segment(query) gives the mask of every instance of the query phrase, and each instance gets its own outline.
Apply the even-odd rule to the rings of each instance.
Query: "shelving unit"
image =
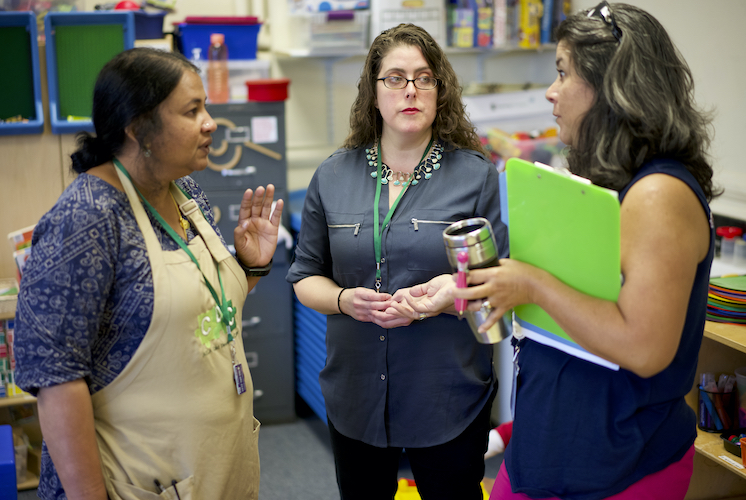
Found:
[[[742,462],[739,457],[726,451],[719,432],[711,433],[699,429],[695,444],[696,455],[694,473],[687,500],[725,498],[731,499],[746,498],[746,469],[736,466]],[[707,321],[705,325],[704,334],[696,373],[710,372],[715,373],[732,373],[738,367],[746,366],[746,327],[730,324],[725,324]],[[689,405],[696,410],[698,405],[698,389],[696,383],[686,398]]]
[[[37,399],[31,395],[25,394],[23,395],[0,398],[0,409],[13,406],[29,404],[36,404]],[[15,316],[15,311],[17,299],[4,299],[0,305],[0,321],[11,319]],[[23,482],[17,484],[17,490],[23,490],[33,489],[38,487],[39,479],[33,472],[27,470],[27,479]],[[37,433],[41,434],[40,429]]]

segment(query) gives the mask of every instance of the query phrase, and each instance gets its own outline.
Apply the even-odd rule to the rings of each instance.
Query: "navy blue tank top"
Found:
[[[521,340],[518,360],[520,368],[513,434],[504,458],[513,490],[534,497],[558,497],[570,500],[599,500],[618,493],[645,476],[656,472],[681,459],[696,439],[696,416],[684,399],[693,386],[705,320],[709,275],[714,252],[714,230],[707,200],[699,184],[680,162],[671,160],[653,160],[642,167],[620,194],[620,203],[630,187],[645,176],[656,173],[671,175],[685,182],[699,198],[711,225],[710,245],[707,257],[698,265],[679,346],[673,362],[659,374],[646,379],[626,370],[613,371],[527,339]]]

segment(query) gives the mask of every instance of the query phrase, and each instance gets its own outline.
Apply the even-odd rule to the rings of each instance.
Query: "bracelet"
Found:
[[[341,303],[340,305],[341,297],[342,293],[349,288],[342,288],[338,295],[337,302],[339,313],[345,315],[349,316],[348,314],[344,313],[341,309]]]
[[[267,265],[261,268],[251,268],[244,265],[240,259],[236,255],[236,259],[239,265],[245,273],[246,277],[251,277],[266,276],[270,271],[272,267],[273,261],[273,257]]]

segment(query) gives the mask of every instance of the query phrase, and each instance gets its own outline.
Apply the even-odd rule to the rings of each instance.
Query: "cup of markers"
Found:
[[[709,432],[722,432],[740,427],[737,413],[738,399],[735,389],[735,376],[722,374],[716,383],[714,375],[708,373],[702,375],[701,381],[702,383],[699,387],[698,414],[698,427],[702,430]]]

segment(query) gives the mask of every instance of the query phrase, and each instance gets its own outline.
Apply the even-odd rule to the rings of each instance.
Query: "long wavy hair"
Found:
[[[647,12],[631,5],[616,3],[609,6],[622,35],[618,42],[609,26],[597,16],[589,18],[586,11],[570,16],[557,27],[556,38],[568,46],[573,66],[577,72],[595,91],[595,101],[579,125],[576,144],[569,149],[568,160],[571,171],[605,187],[621,191],[644,163],[656,157],[676,159],[684,164],[697,180],[709,201],[723,192],[714,188],[712,180],[713,172],[707,153],[711,138],[711,115],[695,107],[694,86],[690,69],[659,22]]]
[[[96,80],[93,97],[92,118],[96,134],[82,132],[76,135],[77,150],[71,155],[73,171],[80,173],[111,160],[122,148],[125,138],[125,129],[132,123],[134,133],[142,149],[161,131],[162,125],[158,111],[158,107],[178,85],[185,71],[189,70],[199,72],[198,68],[180,54],[149,48],[133,48],[117,55],[103,67]]]
[[[433,73],[440,83],[436,89],[438,93],[436,115],[433,125],[433,135],[450,149],[457,148],[467,148],[486,154],[474,127],[466,116],[461,98],[462,91],[456,74],[440,46],[424,29],[412,24],[402,24],[382,32],[373,42],[366,59],[358,85],[358,94],[351,108],[350,121],[350,132],[342,146],[349,149],[366,146],[381,137],[383,126],[382,116],[376,107],[377,81],[383,59],[393,49],[403,44],[419,48]]]

